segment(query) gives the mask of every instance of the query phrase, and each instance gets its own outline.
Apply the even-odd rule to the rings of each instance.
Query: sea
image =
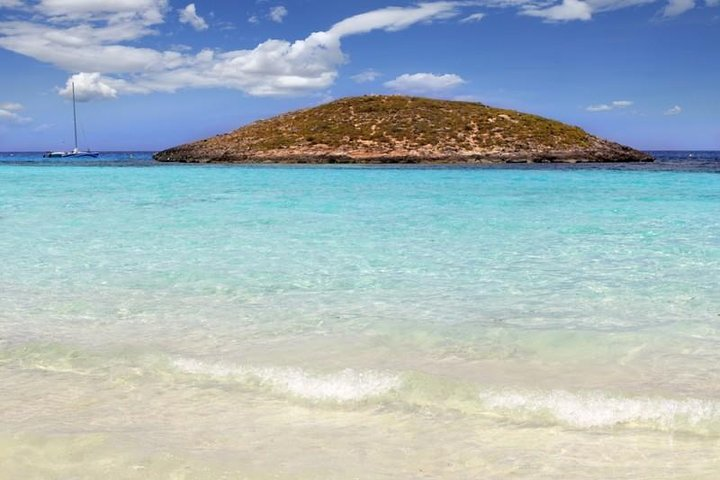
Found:
[[[159,164],[146,152],[105,153],[97,159],[44,159],[37,153],[0,154],[0,479],[17,479],[716,479],[720,478],[720,152],[656,152],[654,164],[522,165],[472,167],[245,166]]]

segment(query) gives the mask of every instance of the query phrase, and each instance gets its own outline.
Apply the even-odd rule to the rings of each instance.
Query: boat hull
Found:
[[[99,152],[50,152],[43,155],[43,157],[48,158],[72,158],[87,157],[96,158],[99,156]]]

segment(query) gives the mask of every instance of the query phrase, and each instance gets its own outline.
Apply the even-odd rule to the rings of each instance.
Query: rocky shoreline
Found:
[[[504,154],[490,155],[444,156],[432,157],[412,155],[398,156],[375,156],[357,157],[327,154],[282,156],[278,155],[239,155],[227,154],[198,156],[192,153],[188,154],[180,150],[170,149],[156,154],[152,157],[157,161],[181,163],[226,163],[249,164],[360,164],[379,165],[383,164],[414,165],[470,165],[474,164],[483,165],[488,164],[557,163],[612,163],[635,162],[654,162],[653,156],[647,155],[628,154],[623,152],[612,156],[599,155],[594,152],[556,152],[540,154]]]

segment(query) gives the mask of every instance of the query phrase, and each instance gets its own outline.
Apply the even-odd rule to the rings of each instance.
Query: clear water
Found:
[[[302,168],[157,165],[145,154],[111,154],[92,161],[43,161],[33,154],[0,155],[0,478],[402,478],[655,478],[716,479],[720,470],[720,155],[706,152],[661,152],[657,165],[563,166],[464,169],[420,168]]]

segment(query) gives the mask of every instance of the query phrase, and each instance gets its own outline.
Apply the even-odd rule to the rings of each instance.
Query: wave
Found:
[[[54,345],[39,346],[0,350],[0,363],[14,364],[25,371],[32,369],[47,373],[76,374],[86,377],[103,377],[111,373],[130,382],[162,382],[168,369],[184,374],[238,383],[252,390],[260,390],[300,400],[337,404],[380,403],[392,409],[398,408],[413,411],[457,412],[462,415],[488,417],[517,424],[556,425],[572,428],[603,430],[618,428],[642,428],[672,432],[689,432],[703,435],[720,436],[720,400],[689,397],[637,396],[610,393],[603,391],[583,391],[536,389],[517,387],[499,388],[418,372],[345,368],[332,372],[320,372],[292,366],[273,366],[204,362],[193,358],[150,355],[144,352],[101,354]]]
[[[633,426],[645,426],[666,431],[681,430],[691,430],[700,433],[718,432],[720,428],[720,402],[693,398],[683,399],[673,399],[658,397],[634,397],[613,396],[603,392],[590,392],[574,393],[562,390],[542,391],[505,391],[486,391],[479,394],[480,401],[491,410],[526,419],[536,419],[549,418],[569,426],[581,428],[598,428],[622,425]]]
[[[398,375],[379,371],[346,369],[332,374],[313,374],[297,367],[265,367],[219,364],[207,364],[193,359],[175,359],[172,364],[178,369],[186,373],[206,375],[218,378],[233,378],[258,383],[263,386],[304,399],[331,401],[357,401],[385,394],[399,387],[402,382]]]
[[[720,435],[720,401],[692,398],[678,399],[659,397],[636,397],[616,395],[598,391],[495,389],[417,373],[396,373],[384,371],[347,369],[327,374],[313,373],[297,367],[262,367],[245,365],[213,364],[191,359],[182,358],[173,360],[172,365],[183,373],[208,376],[220,379],[231,379],[251,385],[267,388],[276,393],[289,395],[299,399],[340,403],[361,401],[373,398],[377,401],[388,401],[397,406],[435,410],[451,410],[467,415],[490,416],[519,424],[527,422],[544,425],[559,425],[579,429],[642,428],[665,431],[684,431],[707,435]]]

